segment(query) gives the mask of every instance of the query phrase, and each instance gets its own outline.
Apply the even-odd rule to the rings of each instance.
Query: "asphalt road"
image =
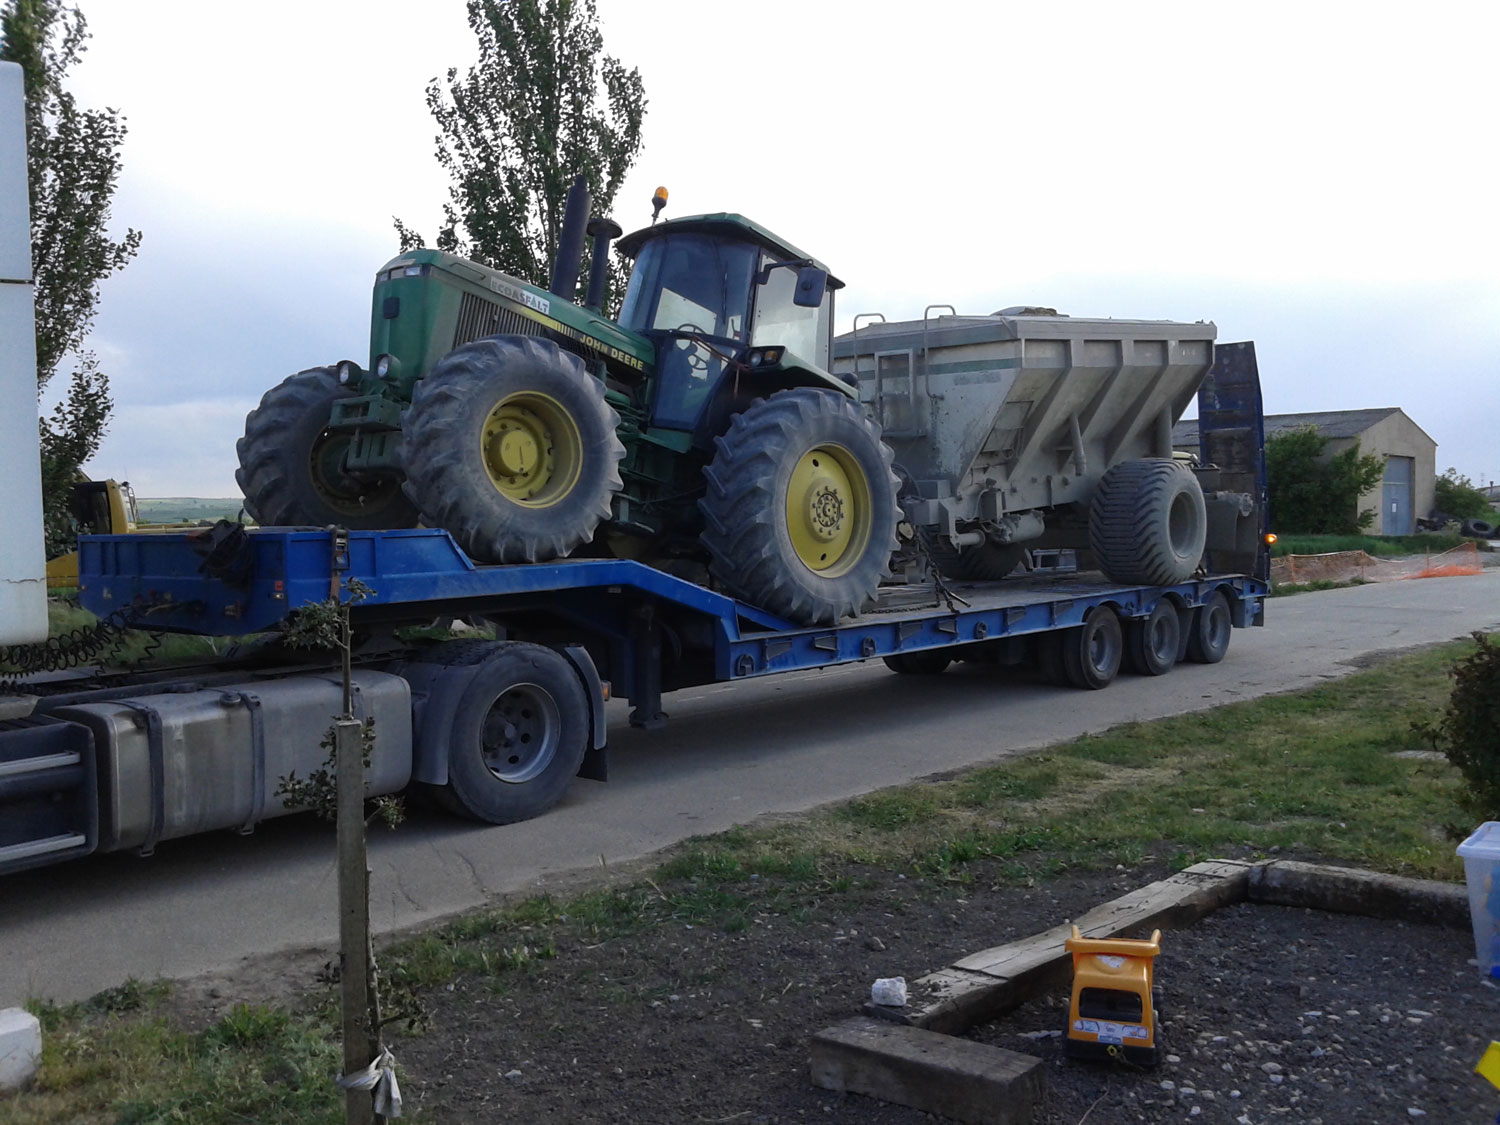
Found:
[[[474,826],[427,813],[415,816],[394,833],[371,830],[372,921],[379,932],[402,928],[479,906],[498,894],[542,887],[566,873],[635,859],[691,835],[716,832],[772,812],[794,812],[935,773],[991,761],[1123,722],[1187,712],[1341,676],[1360,655],[1460,637],[1477,628],[1500,627],[1500,568],[1476,577],[1396,582],[1308,594],[1269,603],[1267,627],[1235,631],[1228,657],[1217,666],[1183,665],[1162,679],[1123,675],[1104,692],[1037,686],[980,666],[959,666],[936,678],[897,677],[877,662],[677,693],[666,700],[672,719],[660,732],[633,731],[620,708],[611,720],[610,783],[576,782],[561,806],[537,820],[506,827]],[[131,978],[179,977],[230,967],[248,956],[336,944],[336,886],[331,829],[304,816],[267,823],[249,837],[221,834],[168,842],[150,859],[114,854],[0,879],[0,1009],[34,996],[69,1002]]]

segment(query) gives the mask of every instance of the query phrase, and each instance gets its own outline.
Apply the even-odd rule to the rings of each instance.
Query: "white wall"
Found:
[[[43,640],[48,635],[38,439],[35,348],[30,254],[22,73],[17,63],[0,63],[0,645]]]

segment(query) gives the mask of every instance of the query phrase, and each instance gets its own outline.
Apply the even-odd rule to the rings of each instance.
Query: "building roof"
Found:
[[[1356,410],[1267,415],[1264,419],[1264,430],[1267,437],[1286,431],[1309,427],[1313,427],[1324,437],[1330,439],[1353,438],[1358,437],[1373,426],[1393,414],[1402,412],[1399,407]],[[1197,447],[1199,440],[1197,419],[1181,420],[1174,426],[1172,438],[1174,447]]]

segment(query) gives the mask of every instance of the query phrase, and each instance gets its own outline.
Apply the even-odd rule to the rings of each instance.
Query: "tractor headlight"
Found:
[[[756,349],[749,352],[746,358],[747,365],[751,367],[773,367],[781,362],[785,349],[781,347],[771,347]]]
[[[346,387],[357,387],[361,379],[362,372],[358,364],[353,361],[345,360],[339,362],[336,366],[335,371],[339,385]]]
[[[754,367],[760,364],[762,354],[760,350],[753,350],[748,353],[746,361],[748,365]]]
[[[393,381],[399,377],[400,364],[397,358],[389,354],[383,354],[376,359],[374,366],[374,373],[380,380]]]

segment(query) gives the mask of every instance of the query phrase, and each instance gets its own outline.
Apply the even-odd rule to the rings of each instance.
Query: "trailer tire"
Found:
[[[1187,639],[1186,658],[1196,663],[1212,664],[1221,662],[1228,650],[1232,633],[1232,618],[1228,599],[1222,590],[1218,590],[1201,606],[1193,614]]]
[[[1463,520],[1460,529],[1462,536],[1476,538],[1487,539],[1496,537],[1496,526],[1486,521],[1472,518]]]
[[[881,439],[879,427],[857,402],[838,392],[796,387],[757,401],[732,418],[727,432],[715,439],[717,453],[704,471],[706,494],[699,502],[704,522],[701,540],[710,557],[710,573],[732,595],[799,624],[826,624],[856,613],[872,601],[897,546],[898,483],[892,471],[893,453]]]
[[[1126,627],[1126,658],[1131,671],[1142,675],[1159,676],[1171,671],[1180,658],[1182,649],[1182,628],[1177,609],[1171,600],[1162,597],[1147,616],[1130,621]]]
[[[1123,636],[1119,617],[1108,605],[1098,605],[1088,612],[1082,626],[1064,631],[1062,642],[1063,666],[1067,681],[1079,689],[1098,690],[1107,687],[1118,673],[1124,652]]]
[[[239,466],[234,476],[244,496],[246,512],[263,525],[327,527],[331,524],[358,530],[415,527],[418,512],[403,494],[400,482],[394,478],[371,482],[346,476],[341,468],[350,438],[326,432],[332,405],[337,399],[353,397],[353,392],[340,385],[332,369],[314,368],[289,377],[265,393],[258,406],[247,415],[244,435],[235,443]]]
[[[579,770],[590,739],[589,702],[580,678],[564,656],[544,646],[522,642],[501,642],[482,663],[449,715],[448,782],[433,791],[441,802],[456,813],[490,824],[512,823],[535,817],[558,803]]]
[[[922,675],[927,676],[941,674],[952,662],[952,656],[945,650],[938,649],[894,654],[883,658],[885,664],[890,670],[903,675]]]
[[[1114,582],[1137,584],[1168,585],[1186,581],[1196,570],[1203,556],[1207,527],[1206,501],[1196,478],[1189,467],[1166,457],[1122,462],[1106,471],[1090,505],[1089,543],[1101,569]]]
[[[406,471],[405,491],[429,524],[447,530],[472,559],[495,563],[538,562],[563,557],[590,541],[599,523],[610,516],[612,497],[622,486],[619,465],[625,450],[616,432],[618,417],[605,400],[603,384],[591,376],[581,359],[547,339],[498,336],[470,342],[449,353],[418,383],[403,426],[400,456]]]
[[[1063,646],[1070,641],[1068,635],[1078,631],[1077,627],[1064,630],[1054,630],[1039,634],[1035,640],[1035,662],[1039,677],[1044,683],[1055,686],[1066,686],[1069,682],[1066,672],[1063,654]]]

